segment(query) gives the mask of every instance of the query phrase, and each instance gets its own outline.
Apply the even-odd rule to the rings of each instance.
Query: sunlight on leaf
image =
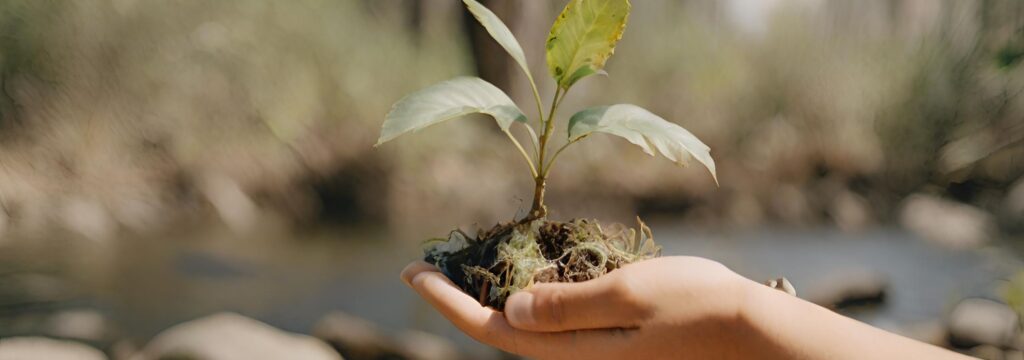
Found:
[[[614,52],[615,45],[621,38],[626,26],[631,7],[628,0],[571,0],[553,25],[547,41],[547,63],[551,74],[562,88],[568,88],[581,78],[601,72],[607,60]]]
[[[525,122],[526,118],[512,100],[497,87],[479,78],[473,77],[459,77],[454,79],[442,82],[410,94],[396,103],[386,117],[379,140],[375,146],[382,144],[410,131],[414,132],[431,125],[473,113],[481,113],[491,115],[503,131],[508,132],[514,121]]]
[[[710,148],[685,129],[635,105],[627,104],[615,105],[590,108],[576,113],[569,121],[569,140],[572,141],[595,132],[600,132],[619,136],[640,147],[648,154],[655,155],[655,149],[664,156],[682,166],[686,166],[690,158],[694,158],[708,169],[717,183],[715,164],[709,153]]]

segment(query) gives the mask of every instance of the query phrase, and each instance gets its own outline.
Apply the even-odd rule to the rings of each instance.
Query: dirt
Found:
[[[634,229],[618,224],[603,226],[595,220],[579,219],[566,222],[552,221],[543,218],[526,222],[512,222],[498,224],[488,230],[480,230],[474,238],[459,230],[452,231],[447,238],[432,239],[424,245],[425,260],[435,265],[450,279],[468,294],[479,300],[481,304],[502,310],[508,296],[535,283],[550,282],[580,282],[596,278],[632,262],[659,256],[661,248],[655,244],[649,228],[638,218],[638,228]]]

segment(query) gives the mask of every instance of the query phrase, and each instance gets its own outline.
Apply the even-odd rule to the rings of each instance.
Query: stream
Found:
[[[0,336],[52,334],[54,314],[84,308],[104,315],[104,334],[95,344],[107,347],[113,339],[128,339],[139,344],[173,324],[219,311],[235,311],[289,331],[308,333],[324,314],[338,310],[370,320],[389,332],[412,327],[452,339],[472,356],[493,357],[495,353],[458,332],[398,280],[398,272],[420,253],[414,242],[392,241],[382,229],[358,230],[330,229],[307,231],[301,236],[276,231],[240,237],[223,228],[211,227],[158,238],[123,238],[99,242],[59,236],[0,244]],[[1024,267],[1015,251],[999,245],[969,250],[951,250],[925,242],[899,229],[883,228],[848,234],[831,228],[763,229],[722,233],[683,227],[667,222],[652,222],[651,226],[666,255],[693,255],[715,259],[748,277],[759,281],[786,275],[801,295],[812,294],[865,273],[881,279],[887,284],[883,303],[846,313],[866,322],[898,332],[941,321],[943,315],[958,299],[968,296],[998,297],[999,280]]]

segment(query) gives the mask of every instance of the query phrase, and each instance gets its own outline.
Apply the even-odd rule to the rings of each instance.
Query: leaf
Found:
[[[478,21],[496,41],[500,45],[505,49],[518,64],[533,84],[533,79],[523,50],[520,44],[506,25],[490,10],[475,0],[463,0],[465,5]]]
[[[410,131],[414,132],[431,125],[473,113],[480,113],[492,115],[502,130],[508,132],[514,121],[525,122],[526,117],[506,94],[493,85],[479,78],[473,77],[459,77],[436,84],[408,95],[396,103],[387,115],[382,128],[382,133],[375,147],[380,145]]]
[[[546,44],[547,50],[547,62],[550,72],[560,87],[567,89],[580,79],[586,76],[601,72],[607,60],[614,52],[615,45],[621,38],[627,22],[631,7],[629,0],[570,0],[552,27]]]
[[[694,158],[708,169],[717,183],[715,164],[709,153],[710,148],[687,130],[656,115],[640,107],[629,104],[616,104],[618,105],[596,107],[583,110],[573,115],[569,123],[569,141],[575,141],[596,131],[619,136],[640,147],[649,155],[655,155],[655,149],[667,158],[682,166],[686,166],[690,159]]]

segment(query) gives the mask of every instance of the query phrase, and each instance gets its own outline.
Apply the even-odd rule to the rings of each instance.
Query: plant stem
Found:
[[[539,119],[542,125],[544,124],[543,111],[543,104],[542,104],[538,89],[534,80],[528,69],[525,69],[527,77],[529,81],[536,105],[538,113]]]
[[[555,161],[563,151],[571,145],[587,137],[587,134],[577,138],[566,143],[558,149],[547,163],[545,167],[543,165],[541,175],[545,178],[547,177]]]
[[[526,151],[516,138],[512,135],[510,131],[505,131],[505,133],[508,137],[514,144],[520,153],[527,162],[530,168],[531,174],[536,178],[539,173],[539,169],[535,165]]]
[[[542,121],[544,128],[539,141],[538,165],[539,164],[538,172],[534,173],[535,187],[533,202],[530,213],[527,219],[533,219],[542,218],[547,215],[547,210],[544,204],[544,197],[546,182],[545,156],[547,145],[554,128],[554,116],[561,101],[564,97],[565,93],[561,87],[557,87],[548,117]]]

